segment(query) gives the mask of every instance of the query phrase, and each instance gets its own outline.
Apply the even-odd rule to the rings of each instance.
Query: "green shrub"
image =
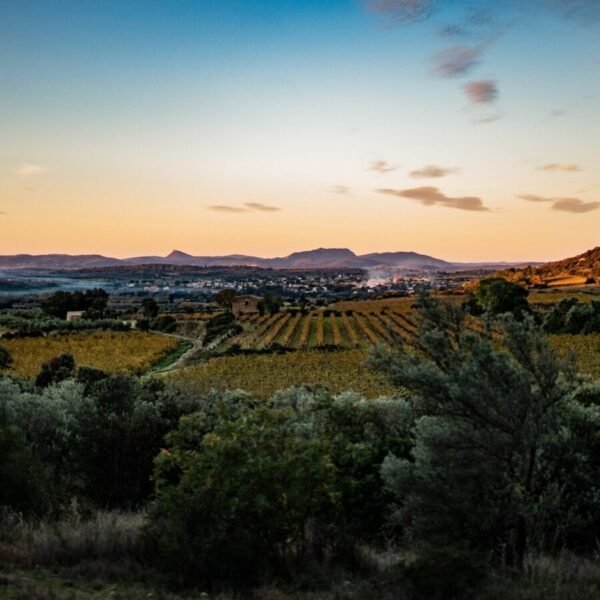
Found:
[[[309,522],[334,501],[334,469],[327,457],[321,440],[295,435],[293,413],[288,409],[270,409],[260,405],[252,410],[245,410],[221,413],[214,427],[210,427],[210,416],[202,413],[183,418],[177,431],[168,436],[168,448],[157,458],[155,474],[157,500],[151,512],[150,535],[157,545],[162,567],[178,574],[189,582],[228,582],[234,585],[252,585],[269,573],[286,573],[291,561],[305,554]]]

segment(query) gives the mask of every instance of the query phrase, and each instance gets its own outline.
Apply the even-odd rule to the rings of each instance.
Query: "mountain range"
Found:
[[[358,255],[346,248],[320,248],[312,250],[295,252],[285,257],[265,258],[235,254],[223,256],[194,256],[178,250],[174,250],[166,256],[144,256],[120,259],[95,254],[85,255],[52,254],[38,255],[21,254],[0,256],[0,269],[86,269],[90,268],[156,264],[204,266],[254,266],[264,268],[289,269],[355,268],[366,269],[389,268],[418,271],[442,271],[481,268],[492,270],[509,267],[511,263],[455,263],[414,252],[387,252]]]

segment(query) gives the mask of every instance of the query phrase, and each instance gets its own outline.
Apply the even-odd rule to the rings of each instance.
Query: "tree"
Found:
[[[552,333],[587,334],[600,332],[600,302],[596,301],[592,301],[589,303],[583,303],[575,298],[562,298],[546,315],[544,319],[543,324],[545,331]]]
[[[215,299],[218,305],[229,310],[231,309],[233,301],[238,295],[236,291],[232,289],[225,289],[217,292]]]
[[[256,584],[260,577],[270,572],[285,574],[293,557],[301,556],[305,547],[308,523],[333,501],[334,470],[324,451],[325,440],[296,434],[293,410],[275,409],[257,405],[253,409],[221,413],[211,428],[210,415],[199,413],[181,419],[179,429],[168,436],[168,448],[157,458],[155,474],[157,500],[151,514],[150,532],[158,545],[163,566],[176,571],[188,582],[216,583],[225,581],[238,586]]]
[[[115,375],[101,377],[96,374],[93,382],[89,382],[87,400],[78,412],[74,426],[76,430],[72,443],[72,465],[78,480],[82,482],[84,495],[101,506],[128,508],[138,506],[146,500],[152,488],[151,479],[153,460],[160,448],[164,436],[175,423],[163,415],[163,388],[150,380],[142,382],[133,376]]]
[[[0,345],[0,369],[5,369],[9,367],[13,362],[12,356],[7,349]]]
[[[159,313],[159,306],[153,298],[147,297],[142,300],[142,309],[145,319],[152,319],[156,318]]]
[[[283,303],[281,297],[276,294],[272,292],[266,292],[263,297],[260,301],[258,305],[259,310],[262,315],[266,313],[273,314],[279,312]]]
[[[68,353],[62,353],[49,361],[43,364],[35,382],[37,387],[45,387],[51,384],[60,382],[73,376],[75,372],[75,361],[72,355]]]
[[[466,544],[472,549],[493,555],[497,560],[520,567],[529,548],[539,541],[540,508],[557,490],[543,476],[548,468],[546,451],[562,430],[566,408],[575,389],[573,365],[555,354],[530,316],[519,322],[512,316],[502,317],[500,339],[497,332],[475,333],[467,326],[462,308],[423,298],[415,352],[387,353],[380,349],[372,360],[375,365],[386,371],[396,385],[410,391],[413,408],[418,418],[414,429],[415,443],[411,460],[390,456],[383,462],[382,473],[388,489],[395,494],[398,504],[397,517],[415,541],[430,545]]]
[[[177,322],[175,318],[170,315],[161,315],[152,321],[150,325],[150,329],[167,333],[172,333],[176,331],[177,326]]]
[[[48,297],[42,304],[42,309],[49,315],[59,318],[64,319],[68,311],[85,311],[95,318],[102,318],[108,302],[109,294],[104,290],[99,288],[95,288],[84,292],[78,291],[73,292],[59,291]]]
[[[528,291],[523,287],[500,277],[494,277],[481,280],[475,291],[475,298],[479,306],[487,313],[495,316],[506,313],[511,313],[517,318],[521,318],[530,311],[529,305],[527,301]]]

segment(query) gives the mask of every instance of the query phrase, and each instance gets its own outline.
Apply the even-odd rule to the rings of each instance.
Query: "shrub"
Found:
[[[153,320],[150,326],[150,329],[167,333],[173,333],[176,329],[177,322],[176,322],[175,318],[169,315],[163,315]]]
[[[43,388],[53,383],[57,383],[69,378],[74,374],[75,368],[75,361],[72,355],[68,353],[62,353],[49,361],[43,364],[35,382],[36,386]]]
[[[9,367],[12,363],[13,361],[12,357],[7,349],[2,346],[0,346],[0,369],[4,369]]]
[[[182,419],[178,430],[168,436],[168,448],[157,458],[155,474],[157,500],[151,512],[150,534],[157,544],[162,566],[177,573],[189,582],[228,582],[239,585],[252,585],[268,573],[285,573],[293,559],[302,556],[306,550],[308,523],[332,502],[334,469],[323,450],[323,440],[294,435],[292,413],[289,409],[272,409],[259,406],[251,410],[244,409],[222,412],[212,429],[207,414],[199,413]]]

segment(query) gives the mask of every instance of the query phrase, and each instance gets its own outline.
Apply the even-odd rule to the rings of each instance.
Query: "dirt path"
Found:
[[[161,374],[181,368],[185,366],[187,360],[196,352],[202,348],[202,341],[198,339],[171,333],[167,333],[154,330],[150,330],[150,332],[156,334],[177,339],[183,342],[188,342],[193,345],[174,361],[162,368],[151,371],[151,374]]]

